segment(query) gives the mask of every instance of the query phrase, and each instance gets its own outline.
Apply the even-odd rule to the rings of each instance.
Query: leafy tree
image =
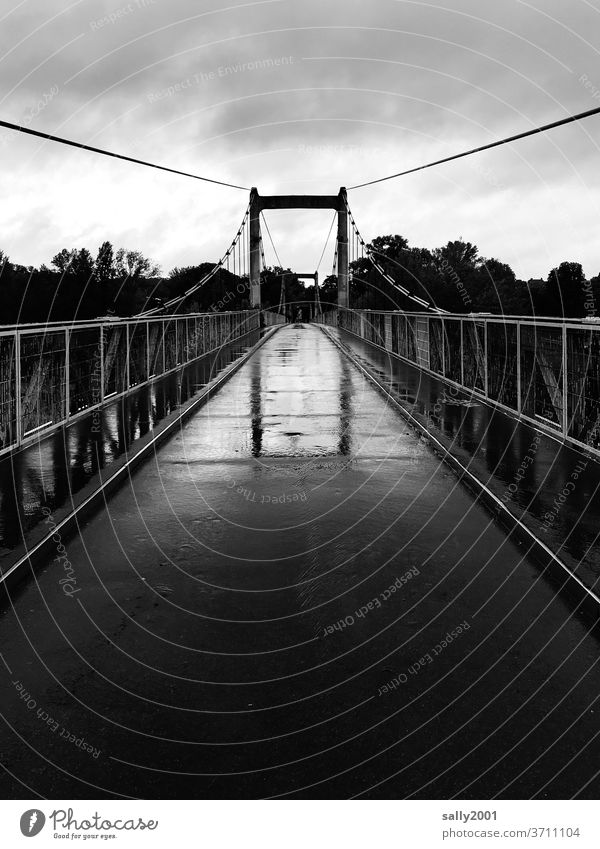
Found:
[[[434,265],[441,282],[440,294],[437,305],[454,312],[468,312],[472,311],[473,298],[481,278],[478,273],[482,262],[477,247],[471,243],[460,239],[448,242],[445,246],[435,249],[432,254]]]
[[[323,309],[326,311],[337,304],[337,275],[328,275],[319,285],[320,295],[320,299]]]
[[[109,304],[112,303],[115,295],[114,284],[116,273],[113,245],[108,241],[104,241],[99,247],[94,265],[95,292],[96,294],[97,312],[102,315],[106,314]]]
[[[94,262],[90,253],[86,248],[78,249],[68,249],[64,248],[52,258],[52,263],[61,275],[53,306],[53,310],[60,319],[83,318],[89,318],[94,316],[96,308],[93,285]]]
[[[120,248],[115,255],[115,265],[117,276],[123,278],[137,279],[155,276],[160,273],[160,268],[148,258],[144,257],[142,252]]]
[[[563,262],[556,268],[552,269],[548,277],[545,291],[546,295],[546,308],[549,315],[572,317],[580,317],[584,315],[585,278],[581,264],[576,262]]]
[[[115,278],[116,272],[113,246],[109,241],[105,241],[99,246],[94,266],[95,277],[102,286],[109,284]]]
[[[82,248],[81,250],[75,251],[73,257],[70,268],[71,272],[81,279],[89,279],[94,274],[94,261],[91,254],[86,248]]]
[[[369,246],[378,261],[390,272],[399,264],[403,265],[403,254],[408,248],[408,240],[397,234],[377,237],[373,239]]]
[[[16,319],[14,312],[13,270],[8,257],[4,251],[0,250],[0,323],[13,323]]]
[[[142,309],[146,303],[148,298],[151,278],[159,274],[160,270],[158,265],[138,251],[121,248],[115,253],[114,262],[116,277],[116,291],[113,301],[115,311],[120,315],[130,315]]]
[[[406,251],[404,257],[404,267],[397,281],[412,294],[417,296],[436,306],[443,306],[444,292],[442,284],[432,252],[425,248],[412,247]],[[407,305],[402,308],[413,310],[420,308],[410,299],[404,299],[403,303]]]
[[[352,263],[354,293],[367,308],[392,309],[405,308],[401,292],[388,282],[374,269],[369,259],[363,259]],[[407,278],[412,277],[411,260],[411,250],[407,239],[399,234],[376,237],[369,245],[373,258],[396,283],[407,288]]]
[[[389,283],[373,265],[369,258],[365,257],[356,260],[350,264],[350,301],[354,307],[369,309],[393,309],[404,308],[403,299],[397,287]],[[401,284],[406,272],[406,265],[409,252],[407,239],[397,234],[377,237],[367,246],[374,260],[392,279]]]
[[[241,309],[249,307],[249,289],[247,279],[238,276],[224,269],[220,269],[191,296],[175,307],[176,311],[188,312],[193,311],[224,311]],[[152,297],[158,297],[162,303],[182,295],[192,287],[196,285],[214,269],[214,263],[207,262],[199,265],[173,268],[168,277],[157,282],[152,291]]]
[[[434,250],[433,255],[436,262],[443,266],[444,273],[446,270],[446,266],[449,265],[458,273],[469,273],[478,268],[482,261],[479,255],[477,246],[459,239],[449,242],[443,247]]]
[[[478,281],[472,292],[472,311],[515,314],[515,306],[520,305],[517,293],[516,277],[510,266],[493,258],[482,260],[479,270]]]
[[[69,270],[71,263],[76,252],[75,250],[68,250],[64,248],[52,258],[51,263],[56,267],[59,272],[63,274]]]

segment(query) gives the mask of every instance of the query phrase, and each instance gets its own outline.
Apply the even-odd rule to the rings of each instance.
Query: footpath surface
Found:
[[[65,545],[70,573],[53,558],[11,596],[11,605],[0,614],[0,672],[4,694],[0,747],[5,770],[0,787],[6,799],[39,794],[56,798],[132,797],[223,798],[284,796],[330,798],[357,796],[393,798],[598,797],[597,715],[600,680],[598,641],[587,620],[575,612],[497,524],[318,327],[283,327],[259,349],[209,402]]]

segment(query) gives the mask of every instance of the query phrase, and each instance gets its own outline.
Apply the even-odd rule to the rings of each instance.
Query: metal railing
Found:
[[[263,310],[262,314],[264,325],[265,327],[280,326],[286,324],[286,320],[285,316],[271,310]]]
[[[319,321],[334,326],[338,326],[420,368],[544,429],[600,456],[600,324],[592,321],[521,316],[464,315],[458,314],[440,316],[418,313],[336,309],[324,314]]]
[[[86,415],[110,401],[164,376],[199,358],[223,347],[259,328],[259,311],[246,311],[101,321],[80,321],[64,324],[55,323],[0,327],[0,454],[24,445],[80,416]]]

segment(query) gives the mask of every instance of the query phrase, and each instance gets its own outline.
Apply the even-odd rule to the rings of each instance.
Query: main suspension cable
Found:
[[[346,200],[346,208],[353,231],[356,235],[357,241],[361,246],[368,260],[381,276],[393,287],[399,291],[406,297],[428,310],[438,313],[446,313],[447,311],[433,305],[427,301],[413,294],[407,289],[392,278],[375,258],[376,251],[371,246],[367,245],[360,232],[357,226],[350,208]]]
[[[250,192],[249,188],[211,178],[206,177],[172,168],[93,146],[19,125],[0,120],[0,126],[11,130],[76,148],[109,157],[121,160],[186,177],[222,186]]]
[[[348,187],[348,191],[358,189],[394,179],[481,152],[510,143],[517,140],[545,132],[552,129],[587,118],[600,113],[600,106],[542,126],[541,126],[453,155],[419,166],[386,176]]]
[[[207,274],[196,284],[189,288],[183,295],[172,298],[164,304],[145,311],[138,314],[134,317],[145,317],[175,306],[188,297],[193,294],[206,284],[222,268],[226,268],[229,272],[229,257],[233,253],[233,272],[235,276],[235,252],[244,231],[250,215],[250,205],[248,205],[242,222],[232,242],[226,252]]]

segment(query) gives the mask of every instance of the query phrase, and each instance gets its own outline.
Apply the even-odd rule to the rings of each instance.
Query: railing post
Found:
[[[70,332],[68,328],[65,328],[65,413],[64,417],[67,421],[70,417],[70,350],[69,352],[70,344]]]
[[[126,333],[126,391],[130,389],[131,384],[130,377],[130,370],[131,348],[130,326],[128,322],[125,327]]]
[[[517,355],[516,353],[517,361],[517,411],[520,415],[522,410],[521,393],[521,324],[517,320],[516,324],[517,338]]]
[[[461,376],[461,385],[464,386],[464,320],[462,317],[460,320],[460,326],[461,330],[460,337],[460,358],[461,368],[460,372]]]
[[[100,403],[104,403],[105,387],[105,377],[104,373],[105,369],[105,356],[104,333],[104,325],[100,323]]]
[[[568,432],[568,394],[567,371],[568,358],[567,357],[567,333],[566,322],[563,322],[562,331],[562,388],[563,400],[562,423],[562,429],[563,437],[566,437]]]
[[[442,366],[442,376],[445,377],[446,375],[446,362],[445,364],[446,357],[445,355],[446,347],[445,324],[444,317],[440,318],[441,326],[441,342],[442,354],[441,358]]]
[[[151,374],[150,347],[150,323],[147,319],[146,324],[146,377],[149,382]]]
[[[393,350],[392,349],[392,318],[391,314],[386,313],[384,316],[385,349],[389,351]]]
[[[487,399],[488,397],[488,321],[484,319],[484,385],[484,394]]]
[[[20,448],[22,437],[22,409],[21,386],[21,336],[19,331],[15,331],[15,375],[16,403],[15,407],[16,417],[16,445]]]

